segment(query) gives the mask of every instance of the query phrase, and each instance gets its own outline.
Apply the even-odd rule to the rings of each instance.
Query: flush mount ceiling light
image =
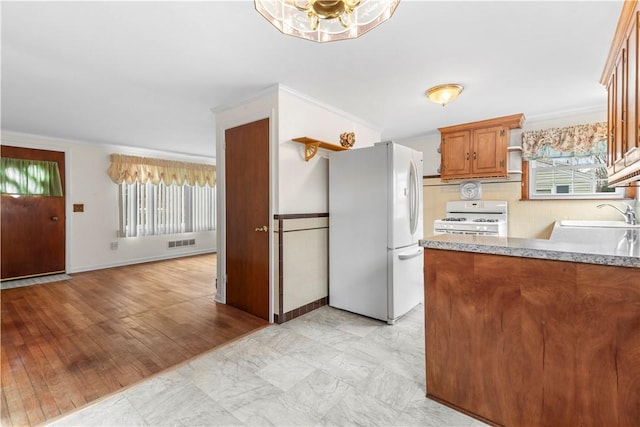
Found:
[[[356,38],[377,26],[391,17],[400,1],[401,0],[254,0],[256,10],[282,33],[318,42],[323,42]]]
[[[443,106],[452,101],[462,92],[464,86],[457,84],[443,84],[428,89],[424,94],[432,101]]]

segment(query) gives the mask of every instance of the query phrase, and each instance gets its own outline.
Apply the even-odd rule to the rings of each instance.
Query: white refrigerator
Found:
[[[423,248],[418,245],[418,240],[423,238],[422,204],[422,153],[389,141],[378,143],[371,147],[335,152],[330,155],[329,166],[329,305],[393,324],[400,317],[423,301]]]

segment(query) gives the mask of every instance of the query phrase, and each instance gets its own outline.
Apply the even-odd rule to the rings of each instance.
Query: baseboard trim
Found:
[[[174,259],[178,258],[211,253],[216,253],[216,250],[206,249],[208,250],[191,251],[178,254],[173,254],[167,257],[166,255],[153,257],[141,258],[133,260],[128,260],[120,262],[88,266],[84,266],[76,268],[71,268],[67,269],[67,273],[77,273],[104,269],[146,263],[150,262]]]
[[[274,314],[274,323],[280,324],[291,320],[316,309],[328,304],[328,297],[324,297],[322,298],[292,310],[285,313],[280,316],[278,313]]]

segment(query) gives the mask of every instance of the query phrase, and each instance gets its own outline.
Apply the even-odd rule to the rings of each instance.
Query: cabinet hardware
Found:
[[[467,151],[466,156],[466,160],[469,160],[469,154]]]
[[[500,136],[504,136],[505,134],[505,133],[504,129],[501,129],[500,132]]]
[[[500,162],[500,166],[501,168],[504,167],[504,162],[505,164],[504,160],[501,160]]]
[[[264,226],[256,228],[255,231],[258,232],[267,232],[268,230],[268,226],[264,225]]]
[[[477,160],[477,152],[474,152],[473,155],[473,159],[476,160]]]

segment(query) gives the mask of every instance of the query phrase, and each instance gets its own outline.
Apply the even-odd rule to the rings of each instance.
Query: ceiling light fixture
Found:
[[[356,38],[377,26],[391,17],[400,1],[401,0],[254,0],[256,10],[282,33],[318,42],[324,42]]]
[[[462,92],[464,86],[457,84],[444,84],[429,88],[424,94],[432,101],[443,106],[452,101]]]

